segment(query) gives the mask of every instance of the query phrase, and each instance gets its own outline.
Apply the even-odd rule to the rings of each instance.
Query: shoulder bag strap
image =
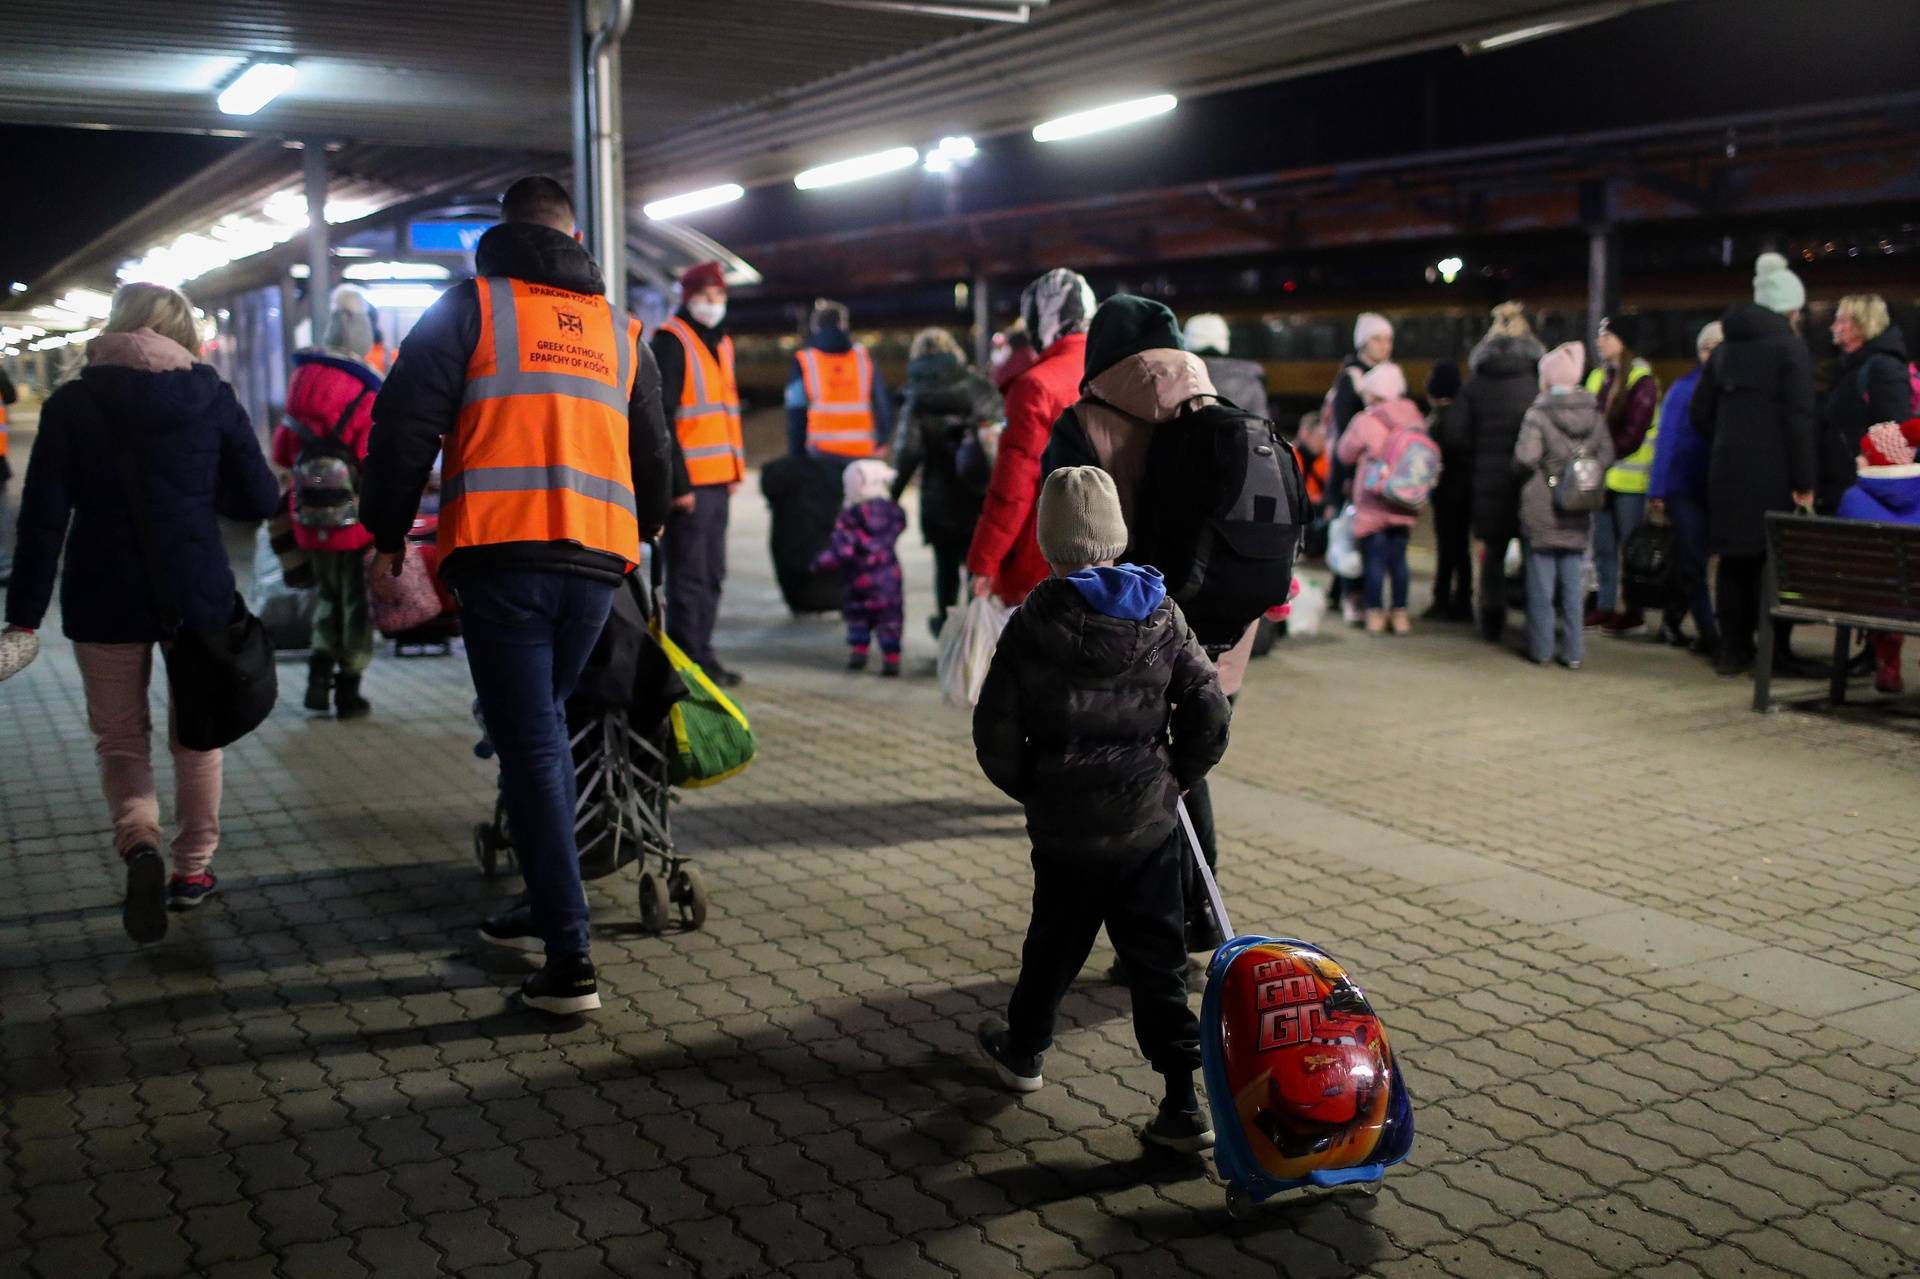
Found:
[[[176,599],[171,589],[148,508],[144,486],[136,469],[131,443],[126,432],[107,423],[89,397],[86,411],[106,435],[118,469],[148,578],[149,596],[164,637],[169,641],[180,632],[182,622]]]

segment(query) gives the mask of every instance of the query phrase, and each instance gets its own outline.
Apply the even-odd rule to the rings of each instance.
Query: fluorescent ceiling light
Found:
[[[27,292],[29,287],[24,283],[16,281],[11,283],[9,287],[10,292],[17,294]]]
[[[1047,142],[1071,139],[1146,119],[1169,112],[1177,105],[1177,98],[1170,94],[1161,94],[1092,109],[1047,121],[1033,128],[1032,135],[1036,141]]]
[[[1630,11],[1631,5],[1616,5],[1583,11],[1567,17],[1525,25],[1479,39],[1462,42],[1460,48],[1464,54],[1471,55],[1495,51],[1614,18]]]
[[[802,172],[794,178],[795,187],[802,190],[818,189],[864,179],[913,166],[920,161],[920,153],[914,147],[898,147],[886,151],[820,166]]]
[[[955,166],[969,163],[978,151],[977,143],[969,135],[943,137],[935,148],[927,153],[924,167],[931,173],[943,173],[952,170]]]
[[[219,94],[216,104],[221,112],[235,116],[252,116],[292,86],[297,76],[296,69],[292,65],[281,63],[255,63],[247,68]]]
[[[85,327],[87,323],[87,317],[52,306],[34,307],[31,313],[35,318],[63,328],[74,329]]]
[[[68,291],[55,305],[62,310],[94,319],[105,319],[110,312],[112,299],[108,294],[96,290],[83,288]]]
[[[356,281],[382,281],[405,280],[410,281],[443,280],[450,278],[451,273],[447,267],[437,264],[394,261],[358,262],[347,266],[341,271],[342,279]]]
[[[370,287],[364,290],[369,302],[376,307],[386,309],[414,309],[423,310],[431,306],[445,291],[444,287],[426,284],[385,284]]]
[[[651,220],[663,220],[736,201],[744,195],[744,188],[737,183],[726,183],[646,203],[643,207],[644,214]]]

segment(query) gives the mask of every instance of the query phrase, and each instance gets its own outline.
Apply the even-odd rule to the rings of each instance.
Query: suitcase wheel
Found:
[[[1258,1206],[1247,1189],[1239,1184],[1229,1184],[1226,1190],[1226,1206],[1229,1216],[1236,1221],[1246,1221],[1254,1216]]]

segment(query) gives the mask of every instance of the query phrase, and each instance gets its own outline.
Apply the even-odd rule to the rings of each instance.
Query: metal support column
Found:
[[[312,343],[317,346],[324,341],[329,311],[331,287],[329,276],[329,230],[325,215],[329,177],[324,143],[309,139],[304,145],[304,174],[309,223],[307,237],[308,260],[310,273],[308,283],[309,312],[312,324]],[[290,313],[282,316],[290,331],[295,320]]]
[[[609,296],[617,310],[628,307],[621,74],[621,42],[632,18],[633,0],[574,0],[571,15],[572,53],[574,188],[577,213],[585,233],[586,245],[601,266]]]
[[[992,349],[992,327],[989,290],[991,282],[984,272],[976,272],[973,278],[971,292],[974,331],[974,360],[976,369],[984,375],[988,371]]]
[[[1580,209],[1582,221],[1589,234],[1589,257],[1587,323],[1584,337],[1589,355],[1589,368],[1598,361],[1593,343],[1601,320],[1617,308],[1619,299],[1619,239],[1614,217],[1612,188],[1608,182],[1583,183],[1580,192]]]

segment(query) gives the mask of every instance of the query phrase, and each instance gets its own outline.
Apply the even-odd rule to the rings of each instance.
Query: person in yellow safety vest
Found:
[[[665,624],[670,638],[718,684],[736,686],[742,677],[720,664],[711,642],[726,570],[726,541],[731,497],[745,476],[740,400],[735,376],[734,345],[725,328],[727,294],[723,264],[711,260],[691,267],[680,278],[682,305],[654,334],[650,343],[661,373],[663,403],[675,422],[675,494],[663,544],[666,577]]]
[[[810,453],[844,458],[848,461],[884,454],[892,435],[892,409],[884,382],[868,351],[849,336],[849,311],[843,303],[822,299],[815,302],[806,343],[795,355],[786,390],[789,448],[794,455]]]
[[[412,328],[377,398],[362,481],[361,515],[378,551],[371,574],[398,573],[423,489],[444,442],[440,512],[441,573],[458,601],[479,710],[500,762],[501,790],[527,890],[523,903],[482,923],[481,939],[512,950],[545,952],[545,966],[520,987],[525,1005],[559,1015],[599,1008],[575,832],[576,780],[564,709],[627,576],[664,523],[670,496],[671,450],[653,355],[631,317],[610,305],[600,268],[580,245],[566,188],[546,176],[515,181],[502,198],[502,219],[475,246],[476,278],[450,288]]]
[[[1627,540],[1645,518],[1650,471],[1655,451],[1660,388],[1649,364],[1636,354],[1642,336],[1638,316],[1620,315],[1603,318],[1595,343],[1601,362],[1589,375],[1586,388],[1598,397],[1618,460],[1607,472],[1607,505],[1593,516],[1593,538],[1598,591],[1597,608],[1585,619],[1588,627],[1598,626],[1610,636],[1622,636],[1645,625],[1641,609],[1625,607],[1621,591],[1621,553]]]

